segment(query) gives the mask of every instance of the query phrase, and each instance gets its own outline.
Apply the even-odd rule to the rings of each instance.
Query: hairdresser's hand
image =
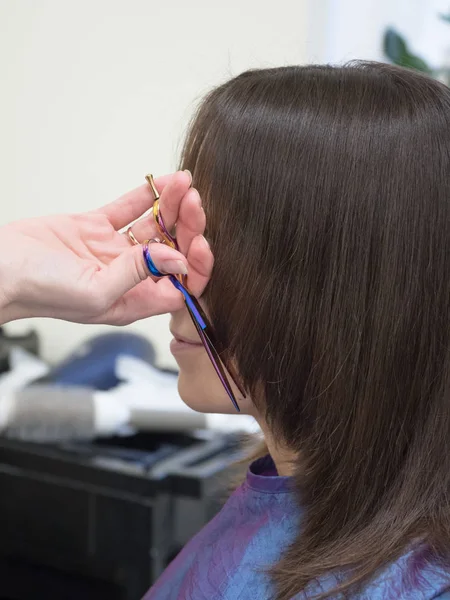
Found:
[[[149,185],[143,185],[114,202],[96,211],[74,215],[63,215],[19,221],[0,228],[0,323],[27,317],[44,316],[85,323],[107,323],[121,325],[154,315],[179,309],[183,304],[182,296],[166,277],[158,280],[151,279],[143,257],[141,245],[133,246],[128,236],[119,231],[139,217],[153,205],[153,198]],[[200,295],[209,279],[213,258],[206,241],[202,236],[205,226],[205,217],[198,192],[190,187],[191,179],[187,172],[178,173],[156,179],[156,186],[161,195],[160,208],[167,227],[172,228],[176,222],[180,253],[162,244],[150,244],[152,260],[160,271],[168,273],[188,272],[188,284],[194,295]],[[132,232],[140,243],[157,235],[151,215],[133,224]]]

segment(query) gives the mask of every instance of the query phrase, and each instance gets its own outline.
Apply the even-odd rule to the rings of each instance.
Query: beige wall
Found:
[[[24,217],[63,211],[79,211],[93,208],[140,184],[148,171],[161,174],[174,169],[182,133],[196,100],[213,85],[248,68],[318,60],[315,32],[307,27],[307,0],[229,0],[220,4],[211,0],[174,1],[169,0],[0,0],[0,71],[2,76],[0,122],[0,156],[2,167],[0,181],[0,224]],[[21,331],[32,325],[42,333],[44,356],[53,361],[60,359],[87,336],[104,329],[41,319],[35,321],[10,324],[9,330]],[[167,317],[160,317],[132,326],[134,330],[145,333],[156,343],[161,364],[172,364],[168,348]]]
[[[448,11],[448,0],[278,0],[229,0],[223,3],[203,0],[0,0],[0,69],[2,85],[0,92],[0,224],[27,216],[91,209],[142,183],[149,169],[157,175],[175,169],[182,133],[196,102],[210,87],[248,68],[310,62],[341,62],[356,58],[382,60],[381,41],[385,27],[392,24],[406,35],[414,49],[436,64],[450,61],[449,26],[437,20],[436,14]],[[88,336],[105,329],[46,320],[9,324],[10,331],[22,331],[31,325],[42,333],[44,356],[53,361],[58,360]],[[154,340],[161,364],[174,364],[168,349],[167,317],[159,317],[131,326]]]

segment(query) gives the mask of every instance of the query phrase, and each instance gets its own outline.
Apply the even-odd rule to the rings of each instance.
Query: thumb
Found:
[[[150,275],[143,253],[143,248],[140,244],[125,250],[105,268],[98,272],[95,278],[95,286],[109,306],[138,284],[149,277]],[[182,253],[162,244],[154,243],[149,245],[149,250],[152,259],[157,269],[166,274],[187,274],[187,259]]]

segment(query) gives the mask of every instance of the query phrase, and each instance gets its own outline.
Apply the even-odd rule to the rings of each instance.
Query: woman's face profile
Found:
[[[186,308],[171,314],[170,329],[173,336],[170,347],[171,351],[179,366],[178,390],[183,401],[191,408],[200,412],[213,413],[236,414],[235,409],[215,371]],[[249,414],[251,405],[250,400],[243,400],[241,396],[229,377],[230,382],[242,412]]]

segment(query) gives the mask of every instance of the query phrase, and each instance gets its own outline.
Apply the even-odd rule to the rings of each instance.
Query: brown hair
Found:
[[[340,590],[359,591],[381,567],[394,560],[415,543],[426,543],[436,554],[449,556],[450,540],[450,90],[434,80],[408,70],[375,63],[354,63],[341,67],[320,66],[290,67],[245,72],[211,92],[200,106],[187,138],[182,163],[193,172],[194,184],[203,198],[216,267],[205,297],[219,338],[231,350],[243,381],[274,434],[299,456],[295,482],[305,514],[301,532],[271,571],[279,600],[288,600],[315,579],[333,571],[346,574]]]

